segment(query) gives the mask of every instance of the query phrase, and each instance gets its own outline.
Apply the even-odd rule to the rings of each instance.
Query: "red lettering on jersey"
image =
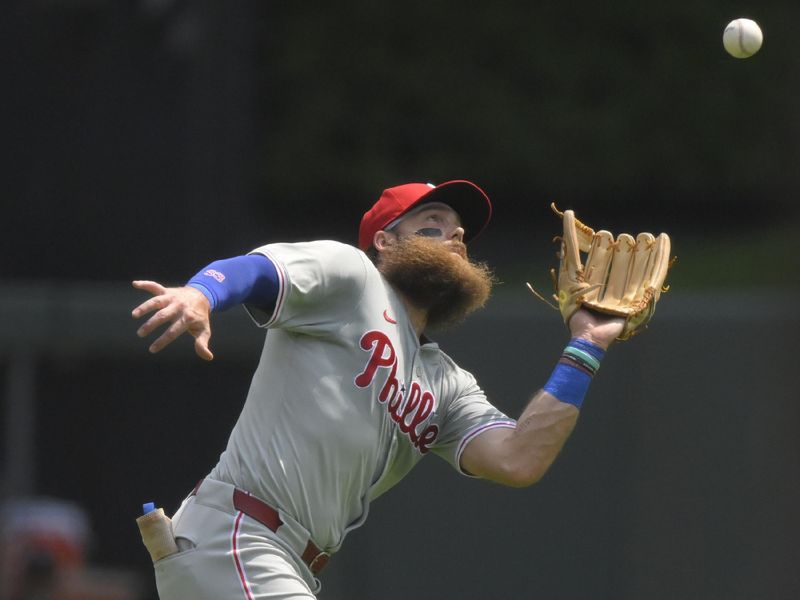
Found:
[[[424,454],[429,451],[429,447],[437,438],[439,429],[437,425],[433,424],[428,426],[414,443],[421,453]]]
[[[403,433],[407,435],[414,446],[423,454],[427,453],[438,436],[439,429],[437,425],[431,424],[418,433],[419,427],[426,421],[433,411],[436,400],[430,391],[423,391],[417,381],[412,382],[404,401],[404,391],[396,376],[398,363],[396,353],[389,337],[381,331],[369,331],[362,336],[359,345],[365,351],[370,352],[370,357],[362,372],[355,377],[354,382],[357,387],[364,388],[372,384],[379,368],[391,368],[378,396],[378,401],[386,405],[386,409],[392,420],[396,422]]]
[[[379,402],[386,403],[388,399],[387,410],[391,416],[395,415],[403,401],[403,391],[396,377],[397,365],[396,360],[379,395]],[[391,389],[391,395],[388,393]]]
[[[411,425],[406,423],[406,417],[419,406],[421,391],[419,384],[414,381],[408,394],[405,406],[403,407],[402,414],[392,414],[393,418],[398,424],[400,428],[404,433],[408,434],[416,429]]]
[[[359,387],[363,388],[368,386],[372,382],[378,367],[387,367],[396,363],[396,357],[394,349],[388,337],[384,333],[377,331],[370,331],[363,335],[360,341],[360,347],[366,351],[372,350],[369,360],[363,372],[355,378],[355,384]],[[388,355],[384,357],[384,351],[388,349]]]
[[[434,397],[429,391],[425,391],[421,396],[419,404],[415,414],[412,415],[412,421],[408,426],[411,431],[416,430],[418,426],[426,420],[434,409]]]
[[[400,389],[400,385],[396,377],[397,365],[397,361],[395,361],[383,387],[379,395],[379,401],[382,403],[386,403],[390,398],[394,398],[398,393]]]

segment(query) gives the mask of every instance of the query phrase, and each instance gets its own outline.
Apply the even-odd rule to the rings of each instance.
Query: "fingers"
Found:
[[[199,334],[195,336],[195,343],[194,345],[197,356],[204,360],[211,361],[214,357],[209,348],[210,330],[206,328]]]
[[[168,327],[161,336],[157,338],[155,342],[150,345],[149,350],[152,353],[157,353],[176,339],[189,328],[183,320],[177,320]]]
[[[578,274],[582,268],[580,253],[581,248],[575,224],[574,211],[568,210],[563,213],[563,233],[561,253],[562,268],[571,280],[577,280]]]
[[[143,324],[136,332],[139,337],[145,337],[162,325],[169,321],[175,320],[179,316],[177,307],[168,304],[166,307],[160,310]],[[146,311],[142,314],[145,314],[151,311]],[[184,325],[184,330],[187,328]]]
[[[147,291],[155,296],[144,302],[132,310],[131,314],[133,318],[138,318],[150,312],[164,307],[166,303],[163,297],[167,290],[164,286],[156,282],[140,280],[136,280],[131,283],[134,288]]]
[[[201,359],[209,361],[213,359],[213,354],[208,347],[211,334],[210,323],[206,320],[194,320],[177,310],[165,310],[159,312],[137,331],[138,336],[143,337],[165,323],[172,321],[171,325],[149,346],[150,353],[157,353],[170,344],[187,331],[195,338],[195,352]]]
[[[651,263],[648,275],[648,284],[654,288],[656,301],[658,299],[666,278],[669,267],[670,249],[670,240],[667,234],[663,233],[656,238]]]
[[[613,256],[611,263],[607,284],[603,296],[603,301],[608,304],[613,305],[618,305],[622,303],[622,299],[625,293],[629,274],[631,261],[634,254],[635,240],[631,235],[623,233],[619,235],[613,249]]]
[[[155,295],[165,293],[166,288],[160,284],[156,282],[147,280],[136,280],[131,283],[134,288],[145,290]]]
[[[139,318],[149,313],[166,307],[169,303],[169,299],[164,295],[160,295],[149,299],[132,310],[131,315],[134,318]]]
[[[585,299],[591,301],[602,297],[604,292],[602,288],[606,283],[611,262],[614,252],[614,239],[612,233],[602,230],[595,234],[586,260],[585,269],[585,281],[591,285],[596,285],[600,286],[594,292],[585,294]]]
[[[623,298],[623,302],[630,303],[641,298],[644,292],[644,283],[650,261],[650,250],[653,244],[654,238],[651,233],[643,232],[637,235],[628,280]]]
[[[202,293],[192,288],[166,288],[157,282],[147,281],[134,281],[133,286],[155,295],[132,310],[132,317],[137,318],[153,313],[147,321],[139,327],[136,333],[138,337],[145,337],[164,326],[168,326],[162,333],[149,347],[150,353],[157,353],[187,331],[195,337],[195,351],[199,357],[205,360],[213,360],[213,355],[209,349],[209,340],[211,334],[209,316],[210,307],[208,301]]]

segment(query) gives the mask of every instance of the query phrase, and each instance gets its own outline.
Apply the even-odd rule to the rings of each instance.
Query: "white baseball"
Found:
[[[759,26],[755,21],[745,18],[739,18],[730,22],[725,29],[723,35],[723,45],[727,52],[734,57],[739,58],[747,58],[755,54],[761,47],[763,40],[763,34]]]

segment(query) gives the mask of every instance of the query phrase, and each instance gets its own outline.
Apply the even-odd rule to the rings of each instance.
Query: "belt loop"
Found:
[[[324,569],[331,557],[330,554],[317,548],[315,544],[310,539],[301,558],[308,566],[312,573],[316,575]]]

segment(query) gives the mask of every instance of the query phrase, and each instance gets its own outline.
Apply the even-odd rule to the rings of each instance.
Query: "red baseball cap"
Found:
[[[473,183],[465,180],[454,180],[437,185],[426,183],[409,183],[384,190],[377,202],[362,217],[359,233],[359,248],[364,251],[371,247],[375,233],[385,228],[391,223],[417,206],[426,202],[440,202],[449,206],[458,213],[465,231],[464,242],[469,241],[477,237],[489,222],[492,211],[491,201],[482,189]]]

